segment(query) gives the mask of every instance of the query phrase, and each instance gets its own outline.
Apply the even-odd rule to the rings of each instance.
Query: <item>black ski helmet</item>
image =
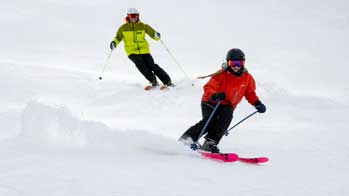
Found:
[[[243,51],[237,48],[232,48],[234,49],[230,49],[227,54],[226,57],[226,59],[227,61],[232,60],[245,60],[245,55]]]

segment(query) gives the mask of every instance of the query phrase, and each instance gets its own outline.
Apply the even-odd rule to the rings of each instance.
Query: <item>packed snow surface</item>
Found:
[[[0,39],[0,94],[0,195],[7,196],[179,196],[207,196],[218,195],[259,196],[344,196],[349,195],[348,180],[349,168],[348,117],[349,85],[347,60],[349,25],[348,2],[337,0],[329,2],[307,1],[187,1],[133,1],[121,2],[108,0],[96,1],[43,1],[1,0],[0,13],[1,34]],[[196,76],[209,74],[219,69],[229,48],[240,48],[246,52],[246,66],[257,82],[257,94],[267,107],[267,112],[253,116],[231,131],[230,135],[223,138],[220,144],[221,151],[234,152],[243,157],[267,156],[271,161],[258,165],[239,162],[225,163],[205,159],[177,141],[178,137],[201,118],[200,103],[202,87],[208,79],[196,80]],[[124,53],[122,43],[113,51],[110,61],[106,64],[110,43],[118,27],[123,24],[126,11],[130,7],[139,8],[141,20],[148,23],[161,33],[164,45],[149,39],[154,60],[169,73],[177,87],[164,91],[156,90],[148,91],[142,90],[147,82]],[[236,109],[232,125],[256,110],[244,100]],[[102,74],[104,64],[106,68]]]

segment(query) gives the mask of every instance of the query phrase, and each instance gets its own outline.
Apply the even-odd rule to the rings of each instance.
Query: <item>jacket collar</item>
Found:
[[[235,72],[229,67],[228,66],[226,70],[230,72],[232,74],[238,77],[239,77],[244,73],[249,71],[245,68],[245,66],[241,68],[238,72]]]

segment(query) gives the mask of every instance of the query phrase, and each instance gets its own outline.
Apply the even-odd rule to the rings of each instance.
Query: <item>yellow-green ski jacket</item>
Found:
[[[148,34],[151,38],[155,40],[161,39],[154,36],[156,31],[150,26],[139,21],[135,23],[127,22],[123,25],[119,27],[119,28],[114,39],[114,40],[117,46],[123,39],[124,43],[124,48],[128,56],[132,54],[146,54],[150,53],[149,45],[146,39],[145,38],[145,34]]]

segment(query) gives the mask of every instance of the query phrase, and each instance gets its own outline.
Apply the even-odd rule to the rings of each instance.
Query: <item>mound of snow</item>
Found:
[[[52,146],[60,148],[86,149],[91,150],[107,151],[128,152],[146,151],[151,152],[158,152],[162,154],[169,154],[182,152],[183,147],[178,145],[176,141],[164,137],[139,130],[119,130],[113,129],[100,122],[82,120],[75,116],[71,110],[66,106],[57,106],[41,103],[37,101],[30,101],[23,111],[21,122],[21,132],[17,138],[23,140],[30,144]]]

